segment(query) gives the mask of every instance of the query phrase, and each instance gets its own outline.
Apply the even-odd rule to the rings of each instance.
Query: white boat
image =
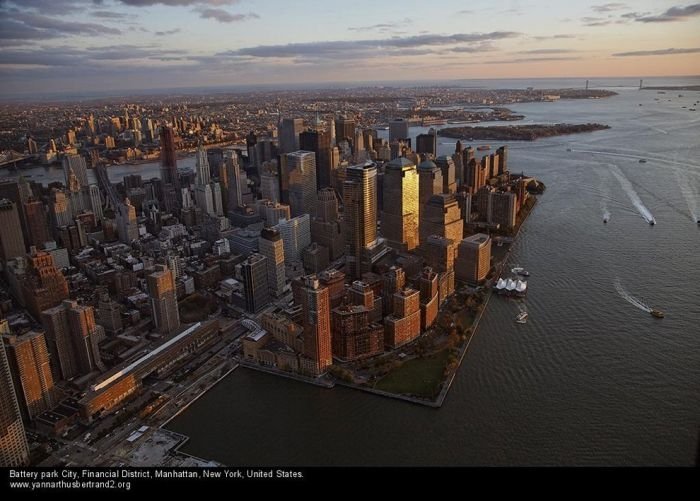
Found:
[[[524,268],[520,267],[515,267],[511,269],[511,272],[518,275],[524,276],[526,277],[530,275]]]
[[[526,311],[523,311],[519,313],[516,318],[516,322],[520,324],[523,324],[527,322],[528,314]]]

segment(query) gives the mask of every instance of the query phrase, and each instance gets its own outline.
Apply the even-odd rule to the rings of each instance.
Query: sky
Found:
[[[110,91],[185,87],[265,84],[275,86],[304,83],[508,78],[661,76],[700,75],[700,3],[680,3],[676,0],[612,2],[597,1],[439,0],[430,1],[324,0],[0,0],[0,96],[34,93]]]

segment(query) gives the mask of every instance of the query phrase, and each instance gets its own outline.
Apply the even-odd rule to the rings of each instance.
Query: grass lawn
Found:
[[[375,388],[392,393],[413,395],[426,398],[432,398],[437,395],[441,383],[443,379],[444,369],[447,363],[448,350],[444,350],[432,356],[420,359],[409,360],[377,382]]]

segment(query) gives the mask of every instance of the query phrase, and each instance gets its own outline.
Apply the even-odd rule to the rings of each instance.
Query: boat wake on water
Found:
[[[620,279],[616,278],[614,285],[619,295],[629,303],[641,310],[651,314],[652,308],[647,305],[643,302],[626,291],[622,285]]]
[[[648,223],[652,225],[656,224],[655,218],[653,216],[643,203],[629,180],[627,179],[618,166],[611,164],[611,172],[618,180],[621,186],[639,213],[645,220]]]
[[[675,173],[681,193],[686,201],[690,214],[691,219],[699,224],[700,224],[700,211],[698,205],[698,199],[700,198],[700,194],[696,193],[688,176],[676,170]]]

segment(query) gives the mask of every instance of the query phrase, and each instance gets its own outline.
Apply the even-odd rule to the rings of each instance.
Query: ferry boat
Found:
[[[650,314],[656,318],[664,318],[665,314],[661,311],[656,309],[651,309],[650,312]]]
[[[607,224],[608,220],[609,219],[607,215],[603,217],[603,223],[606,224]]]
[[[511,269],[511,272],[516,274],[519,275],[527,277],[530,275],[524,268],[520,267],[515,267]]]
[[[640,158],[639,163],[645,163],[648,161],[645,159],[641,159]]]
[[[490,150],[490,145],[480,145],[475,148],[479,151],[483,151]]]
[[[652,226],[656,224],[656,222],[654,218],[652,218],[649,222],[650,225]]]
[[[520,324],[524,324],[527,322],[528,314],[526,311],[523,311],[519,313],[516,318],[516,322]]]

